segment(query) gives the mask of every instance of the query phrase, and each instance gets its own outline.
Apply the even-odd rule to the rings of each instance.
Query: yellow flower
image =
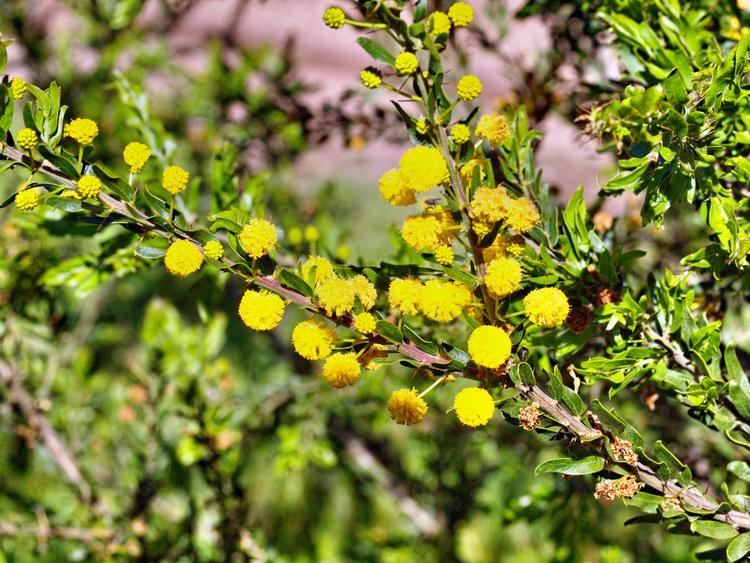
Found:
[[[514,236],[497,236],[491,245],[483,249],[483,259],[488,263],[497,258],[517,257],[523,252],[525,245],[523,238],[518,235]]]
[[[207,258],[214,260],[218,260],[222,258],[224,254],[224,249],[222,245],[219,241],[215,240],[209,240],[203,247],[204,253]]]
[[[349,257],[350,253],[350,249],[348,245],[344,244],[340,244],[336,250],[336,258],[340,261],[345,262]]]
[[[465,425],[471,427],[485,426],[493,416],[495,407],[493,398],[486,389],[476,388],[466,388],[459,392],[455,397],[453,407],[460,422]]]
[[[309,360],[315,360],[322,359],[330,355],[334,345],[336,337],[335,330],[312,320],[299,322],[295,327],[292,334],[292,342],[296,352],[301,356]]]
[[[461,100],[468,101],[476,99],[482,93],[482,84],[480,79],[475,75],[469,74],[460,78],[457,84],[456,88],[458,96]]]
[[[320,232],[316,227],[312,225],[308,225],[304,231],[304,239],[308,242],[317,242],[320,238]]]
[[[444,158],[440,151],[434,147],[418,146],[407,150],[399,161],[400,171],[404,182],[413,190],[417,192],[424,192],[445,181],[448,176],[448,169]]]
[[[561,325],[567,317],[569,312],[569,304],[567,298],[563,292],[556,288],[542,288],[531,291],[523,300],[526,315],[532,323],[544,328],[551,328]]]
[[[335,353],[329,356],[324,364],[322,371],[323,378],[332,386],[336,388],[342,388],[352,384],[359,379],[361,367],[354,352],[347,353]]]
[[[203,255],[199,247],[187,240],[181,239],[171,243],[165,255],[164,260],[165,265],[168,271],[173,275],[182,277],[190,275],[200,269],[203,261]]]
[[[464,124],[456,124],[451,130],[450,135],[452,140],[458,145],[466,143],[470,140],[471,133],[469,128]]]
[[[405,206],[410,205],[416,202],[415,192],[406,185],[398,169],[393,169],[384,173],[379,180],[379,187],[380,193],[385,201],[395,206]]]
[[[453,263],[455,257],[451,246],[445,245],[441,245],[434,250],[434,254],[435,260],[439,263],[447,266]]]
[[[381,86],[382,82],[382,73],[377,69],[373,67],[369,66],[360,72],[360,80],[364,86],[370,89],[376,89]]]
[[[148,146],[139,142],[132,142],[125,146],[123,153],[123,158],[125,162],[130,168],[131,173],[135,174],[140,172],[151,155],[151,152]]]
[[[92,198],[98,196],[101,190],[102,184],[98,177],[91,175],[84,175],[77,181],[77,188],[80,195],[84,198]]]
[[[373,284],[363,275],[356,275],[349,280],[349,281],[353,288],[356,297],[360,302],[363,308],[368,311],[374,307],[377,296],[377,291]]]
[[[524,233],[529,231],[539,222],[540,218],[539,213],[534,203],[529,198],[523,197],[524,198],[510,199],[507,209],[506,225],[519,233]]]
[[[425,316],[437,322],[451,322],[461,315],[464,308],[472,301],[472,294],[468,287],[456,282],[433,279],[426,282],[419,296],[419,307]]]
[[[162,185],[165,189],[174,195],[182,191],[186,188],[189,178],[189,173],[181,167],[172,165],[167,168],[163,171]]]
[[[402,52],[395,58],[394,67],[399,75],[411,75],[417,71],[419,64],[417,57],[412,52]]]
[[[400,309],[403,314],[414,315],[418,313],[418,307],[420,295],[423,289],[423,285],[419,280],[410,278],[406,279],[396,279],[392,281],[389,287],[388,299],[390,307],[394,309]]]
[[[335,7],[329,7],[324,11],[323,16],[323,20],[326,26],[333,29],[339,29],[343,27],[345,23],[346,17],[345,12],[341,8]]]
[[[310,255],[301,267],[302,278],[310,285],[313,286],[322,281],[330,277],[334,276],[334,271],[333,266],[329,260],[324,257]]]
[[[479,176],[480,180],[484,178],[485,174],[482,165],[482,161],[476,158],[473,158],[467,162],[461,167],[460,172],[461,177],[465,184],[471,184],[473,177],[475,168],[479,168],[480,172]]]
[[[376,327],[376,319],[372,314],[367,312],[363,312],[355,316],[353,326],[355,330],[363,334],[369,334],[375,331]]]
[[[473,21],[474,13],[473,8],[468,3],[459,1],[454,3],[448,10],[448,15],[452,21],[454,26],[459,27],[464,27],[469,25]]]
[[[27,91],[28,86],[26,81],[20,77],[14,77],[11,82],[11,90],[13,98],[17,100],[23,98]]]
[[[481,116],[475,129],[475,134],[482,139],[497,144],[502,144],[510,137],[510,129],[504,117],[493,114],[486,114]]]
[[[508,207],[512,201],[505,190],[501,187],[494,188],[484,187],[480,187],[476,191],[471,202],[470,209],[471,218],[487,223],[495,223],[507,217],[508,211]]]
[[[302,230],[298,227],[294,227],[289,230],[288,235],[288,239],[290,244],[295,245],[299,245],[303,239],[303,235]]]
[[[408,425],[413,425],[421,422],[424,418],[428,409],[426,402],[418,396],[417,390],[413,388],[411,389],[402,389],[392,392],[387,404],[387,408],[392,419],[399,424]]]
[[[496,258],[488,264],[485,279],[485,284],[492,296],[499,298],[509,295],[519,288],[522,276],[521,266],[517,261],[511,258]]]
[[[347,280],[333,276],[326,279],[320,283],[315,292],[318,299],[318,304],[325,310],[327,315],[341,316],[352,310],[356,296],[355,288],[351,282]]]
[[[434,217],[418,215],[410,217],[406,219],[402,227],[401,234],[408,245],[419,251],[423,251],[430,250],[439,246],[441,232],[442,230],[439,221]]]
[[[18,192],[16,196],[15,203],[18,209],[24,211],[29,211],[34,209],[38,206],[40,198],[39,192],[37,188],[29,188]]]
[[[429,130],[429,124],[426,119],[423,117],[418,119],[415,123],[415,128],[418,134],[423,135]]]
[[[239,315],[244,324],[249,328],[258,331],[266,331],[274,329],[281,321],[283,317],[285,308],[283,300],[275,294],[265,291],[246,290],[241,300],[238,310]]]
[[[448,34],[451,27],[451,20],[444,12],[436,11],[430,17],[428,21],[428,28],[431,33],[435,35]]]
[[[38,143],[38,137],[36,132],[32,129],[28,128],[24,128],[19,131],[16,138],[16,142],[19,147],[25,150],[29,151],[33,149]]]
[[[252,258],[256,259],[268,254],[274,249],[277,241],[277,232],[275,226],[265,219],[253,218],[243,228],[239,236],[240,245],[247,254]]]
[[[76,118],[65,125],[64,130],[65,136],[72,138],[81,145],[91,145],[99,132],[99,130],[96,122],[87,118]]]
[[[475,328],[472,332],[468,341],[468,350],[472,360],[479,366],[495,369],[499,368],[510,357],[511,349],[511,343],[510,339],[505,331],[498,327],[486,325]]]

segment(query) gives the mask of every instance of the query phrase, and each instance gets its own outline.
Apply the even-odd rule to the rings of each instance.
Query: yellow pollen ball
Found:
[[[339,29],[343,27],[345,23],[346,17],[345,12],[341,8],[335,7],[329,7],[324,11],[323,16],[323,23],[330,28],[335,29]]]
[[[283,300],[275,294],[265,291],[246,290],[240,302],[238,310],[239,315],[244,324],[249,328],[258,331],[266,331],[274,329],[281,321],[283,317],[285,308]]]
[[[385,201],[395,206],[405,206],[413,204],[416,202],[415,192],[406,185],[398,169],[393,169],[384,173],[379,180],[379,190],[382,197]]]
[[[30,151],[37,145],[38,141],[38,137],[36,132],[32,129],[28,128],[24,128],[19,131],[16,137],[16,142],[19,147],[25,150]]]
[[[434,256],[436,261],[441,264],[447,266],[453,263],[455,257],[452,248],[447,245],[436,247],[434,252]]]
[[[540,216],[536,206],[529,198],[512,199],[510,200],[507,208],[506,225],[518,233],[525,233],[532,229],[540,220]]]
[[[11,90],[13,98],[17,100],[23,98],[27,91],[28,86],[26,81],[20,77],[14,77],[11,82]]]
[[[464,144],[470,140],[471,134],[469,127],[464,124],[457,124],[451,129],[450,136],[453,141],[458,145]]]
[[[485,114],[480,117],[475,129],[475,133],[478,137],[491,143],[502,144],[510,137],[510,129],[504,117],[493,114]]]
[[[288,239],[290,244],[295,245],[299,245],[303,240],[303,235],[302,230],[298,227],[294,227],[289,230],[288,235]]]
[[[519,288],[522,276],[522,272],[520,264],[515,259],[499,257],[495,259],[487,265],[487,270],[485,278],[485,283],[491,295],[498,298],[504,297],[512,293]]]
[[[360,79],[362,84],[366,87],[370,89],[376,89],[381,86],[382,82],[382,73],[374,67],[367,67],[360,72]]]
[[[99,132],[98,126],[96,122],[87,118],[76,118],[64,126],[64,135],[73,139],[81,145],[91,145]]]
[[[332,276],[321,282],[315,291],[318,300],[318,304],[325,310],[327,315],[334,315],[339,317],[352,310],[357,296],[353,284],[348,280]]]
[[[421,422],[424,418],[428,410],[428,406],[424,400],[418,396],[417,389],[402,389],[392,392],[387,404],[387,408],[391,417],[396,423],[404,425],[413,425]]]
[[[419,296],[419,307],[425,316],[437,322],[445,323],[455,320],[472,300],[472,294],[468,287],[457,282],[432,279],[426,282]]]
[[[567,298],[563,292],[556,288],[542,288],[531,291],[523,300],[526,315],[532,323],[543,328],[552,328],[561,325],[568,316],[570,308]]]
[[[15,199],[15,203],[17,208],[22,211],[29,211],[34,209],[38,206],[40,198],[39,192],[37,188],[29,188],[18,192]]]
[[[310,225],[305,228],[304,233],[304,239],[308,242],[317,242],[320,238],[320,231],[314,226]]]
[[[84,175],[77,181],[77,188],[81,197],[86,198],[92,198],[98,196],[101,190],[102,184],[98,177],[91,175]]]
[[[182,191],[186,188],[189,178],[189,173],[185,170],[178,166],[168,166],[163,172],[162,184],[165,189],[174,195]]]
[[[456,87],[457,93],[460,99],[464,101],[471,101],[477,98],[482,92],[482,84],[480,79],[475,75],[469,74],[460,78]]]
[[[486,389],[476,388],[466,388],[459,392],[455,397],[453,407],[460,422],[465,425],[471,427],[485,426],[493,416],[495,407],[493,398]]]
[[[172,275],[183,277],[190,275],[200,269],[203,261],[203,255],[199,247],[187,240],[181,239],[171,243],[164,257],[164,262],[167,269]]]
[[[130,168],[131,173],[135,174],[140,172],[151,155],[151,151],[147,145],[139,142],[131,142],[123,149],[123,157],[124,161]]]
[[[430,125],[426,119],[427,118],[419,118],[415,123],[415,128],[418,134],[423,135],[429,130]]]
[[[330,277],[334,276],[334,271],[332,263],[324,257],[318,256],[309,256],[306,261],[302,264],[301,269],[302,277],[309,285],[313,286],[322,281]]]
[[[448,168],[441,151],[433,147],[419,146],[407,150],[399,161],[400,172],[405,183],[408,187],[417,192],[424,192],[445,181],[448,176]]]
[[[322,376],[330,385],[336,388],[342,388],[352,384],[358,380],[360,375],[361,367],[358,361],[356,353],[351,352],[347,353],[334,353],[327,358],[322,369]]]
[[[455,27],[464,27],[469,25],[473,21],[474,15],[474,10],[468,3],[459,1],[454,3],[448,10],[448,15]]]
[[[292,341],[295,351],[301,356],[309,360],[317,360],[322,359],[330,355],[334,345],[336,337],[335,330],[312,320],[299,322],[295,327],[292,334]]]
[[[448,34],[451,28],[451,20],[444,12],[436,11],[430,17],[428,23],[429,32],[435,35]]]
[[[395,58],[394,67],[399,75],[410,75],[416,72],[420,63],[414,53],[408,52],[402,52]]]
[[[207,258],[214,260],[218,260],[222,258],[224,254],[224,250],[223,246],[219,241],[215,240],[211,240],[206,243],[203,247],[204,253]]]
[[[471,216],[481,222],[494,223],[506,218],[508,213],[508,208],[513,200],[508,195],[504,188],[499,187],[495,188],[484,187],[480,187],[475,193],[471,202]]]
[[[365,310],[368,311],[374,307],[377,296],[377,291],[373,284],[363,275],[356,275],[349,280],[357,299],[359,299],[360,303]]]
[[[389,286],[388,298],[390,307],[394,309],[400,309],[403,314],[410,315],[414,315],[418,313],[418,308],[420,295],[423,289],[423,285],[419,280],[413,279],[394,279]]]
[[[364,312],[357,315],[354,320],[353,328],[357,331],[363,334],[369,334],[375,331],[376,327],[376,320],[372,313]]]
[[[475,328],[468,341],[468,350],[472,360],[478,365],[484,367],[492,369],[497,369],[510,357],[511,349],[511,343],[510,339],[505,331],[498,327],[486,325]]]
[[[253,218],[244,226],[238,238],[243,249],[250,257],[256,259],[268,254],[274,249],[276,244],[278,235],[274,225],[265,219]]]

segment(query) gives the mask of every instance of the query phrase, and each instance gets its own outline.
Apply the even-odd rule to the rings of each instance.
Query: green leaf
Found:
[[[690,524],[690,529],[697,534],[714,539],[723,540],[729,539],[737,536],[738,532],[732,525],[723,522],[704,520],[696,520]]]
[[[152,238],[141,241],[135,248],[134,253],[138,256],[145,259],[161,259],[166,253],[168,245],[168,240],[161,238]]]
[[[747,555],[750,551],[750,532],[746,532],[738,536],[731,541],[727,547],[726,553],[727,559],[731,562],[739,561]]]
[[[546,461],[537,466],[535,470],[536,475],[544,473],[560,473],[566,475],[585,475],[600,472],[604,467],[605,462],[604,458],[596,456],[590,456],[588,457],[576,460],[569,458],[561,458]]]
[[[376,323],[376,331],[380,334],[386,339],[395,343],[399,343],[403,342],[403,335],[399,328],[395,325],[389,322],[381,320]]]
[[[731,462],[727,465],[727,469],[733,474],[745,481],[750,482],[750,466],[745,462],[736,460]]]
[[[51,196],[44,199],[45,204],[58,209],[68,212],[77,212],[83,210],[83,202],[77,199],[57,196]]]
[[[75,162],[64,156],[52,153],[45,145],[39,145],[38,150],[41,155],[52,164],[61,170],[62,172],[68,179],[75,180],[80,176]]]
[[[279,272],[279,280],[283,285],[300,293],[308,297],[313,296],[313,289],[301,278],[289,270],[284,269]]]
[[[369,38],[363,37],[359,37],[356,41],[366,52],[376,60],[392,66],[396,59],[382,46]]]

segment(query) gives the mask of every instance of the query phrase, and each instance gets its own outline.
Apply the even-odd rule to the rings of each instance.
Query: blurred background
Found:
[[[167,279],[161,267],[134,251],[137,242],[120,228],[72,224],[51,208],[26,216],[2,209],[0,217],[0,561],[127,560],[158,561],[458,561],[470,563],[497,561],[687,561],[700,539],[665,535],[655,527],[622,525],[637,511],[592,499],[593,481],[534,475],[531,468],[565,449],[499,420],[481,432],[471,431],[438,412],[449,408],[450,396],[437,401],[424,424],[408,429],[392,424],[383,405],[393,389],[409,384],[410,370],[394,364],[371,372],[355,387],[333,393],[315,374],[315,368],[291,352],[289,333],[302,314],[291,309],[276,334],[250,334],[235,317],[242,285],[208,269],[185,280]],[[350,29],[331,31],[320,21],[327,0],[1,0],[0,27],[4,39],[11,39],[9,73],[45,88],[53,79],[61,85],[69,117],[91,117],[101,126],[93,157],[122,170],[119,154],[126,143],[146,138],[166,148],[193,176],[189,198],[208,212],[219,210],[226,193],[253,201],[282,227],[284,242],[300,255],[314,253],[362,264],[405,260],[406,252],[394,234],[399,217],[378,195],[377,178],[396,163],[408,140],[390,102],[392,94],[361,89],[357,73],[370,62]],[[476,25],[457,34],[452,57],[454,73],[475,72],[485,84],[481,102],[488,109],[522,104],[545,137],[538,149],[538,162],[561,203],[582,183],[592,202],[615,163],[581,132],[574,120],[617,79],[620,67],[605,38],[592,35],[577,10],[561,1],[541,17],[521,1],[475,0]],[[635,425],[658,434],[669,424],[669,413],[649,413],[629,412]],[[610,213],[628,219],[637,208],[625,199],[608,202]],[[23,179],[4,175],[0,188],[3,201]],[[353,1],[337,4],[356,14]],[[687,425],[684,433],[703,431]]]

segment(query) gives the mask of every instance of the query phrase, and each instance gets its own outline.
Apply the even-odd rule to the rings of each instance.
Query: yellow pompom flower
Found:
[[[416,279],[406,278],[408,279],[396,279],[392,281],[389,287],[388,298],[390,307],[394,309],[399,309],[403,314],[414,315],[418,313],[420,294],[424,288],[421,282]]]
[[[492,369],[497,369],[507,361],[510,356],[511,350],[511,342],[506,332],[500,328],[495,326],[484,325],[473,330],[468,341],[468,350],[472,360],[478,365],[484,367]]]
[[[418,215],[407,218],[402,226],[401,233],[407,244],[418,251],[424,251],[431,250],[440,246],[440,238],[442,230],[441,224],[435,217]]]
[[[356,298],[359,300],[363,308],[368,311],[374,307],[377,296],[377,291],[373,284],[368,280],[366,276],[360,274],[349,279],[349,282],[352,286],[354,290]]]
[[[540,220],[540,216],[536,206],[528,197],[513,199],[510,200],[507,208],[506,225],[518,233],[525,233],[532,229]]]
[[[348,353],[335,353],[329,356],[325,362],[322,371],[323,378],[332,386],[336,388],[342,388],[352,384],[358,380],[360,375],[361,367],[358,361],[356,353],[350,352]]]
[[[302,278],[310,285],[313,286],[320,282],[335,275],[332,263],[324,257],[310,255],[301,267]]]
[[[493,398],[486,389],[476,388],[466,388],[459,392],[454,399],[453,407],[460,422],[465,425],[471,427],[485,426],[493,416],[495,407]]]
[[[162,184],[165,189],[174,195],[182,191],[186,188],[189,178],[189,173],[179,166],[171,165],[163,171]]]
[[[370,89],[376,89],[382,85],[382,73],[377,69],[373,67],[369,66],[360,72],[360,79],[362,84],[366,87]]]
[[[393,169],[384,173],[379,180],[379,190],[382,197],[385,201],[395,206],[405,206],[413,204],[416,202],[415,192],[406,185],[398,169]]]
[[[448,34],[451,28],[451,20],[444,12],[436,11],[430,17],[428,21],[428,28],[430,32],[435,35]]]
[[[167,269],[172,275],[183,277],[190,275],[200,269],[203,261],[203,255],[199,247],[187,240],[181,239],[171,243],[164,257],[164,262]]]
[[[470,205],[470,214],[472,218],[478,221],[491,224],[502,220],[506,218],[508,213],[508,207],[512,201],[505,190],[500,187],[495,188],[481,187],[476,190]]]
[[[351,311],[352,310],[357,296],[353,284],[348,280],[332,276],[321,282],[315,291],[319,305],[325,310],[327,315],[334,315],[339,317]]]
[[[454,253],[451,246],[446,245],[442,245],[437,247],[434,251],[434,256],[436,261],[441,264],[447,266],[451,265],[455,258]]]
[[[399,166],[402,177],[407,186],[417,192],[424,192],[445,181],[448,176],[448,168],[441,151],[433,147],[419,146],[407,150],[399,161]]]
[[[428,411],[428,407],[426,403],[418,394],[416,389],[402,389],[392,392],[387,404],[387,408],[391,417],[396,423],[406,425],[413,425],[422,421]]]
[[[80,195],[84,198],[92,198],[98,196],[102,187],[102,183],[98,177],[91,175],[83,175],[77,182],[77,189]]]
[[[16,142],[19,147],[25,150],[30,151],[37,145],[38,141],[38,136],[36,132],[32,129],[28,128],[24,128],[19,131],[16,137]]]
[[[484,261],[488,263],[498,258],[517,257],[522,253],[525,247],[525,242],[521,236],[517,235],[515,236],[497,236],[491,245],[483,249],[483,255]]]
[[[277,232],[275,226],[267,220],[259,218],[253,218],[244,226],[238,237],[242,248],[250,257],[256,259],[268,254],[274,249],[277,241]]]
[[[295,351],[301,356],[309,360],[317,360],[325,358],[331,354],[336,338],[336,334],[334,329],[312,320],[299,322],[295,327],[292,334],[292,341]]]
[[[399,75],[411,75],[417,71],[419,64],[418,60],[414,53],[408,52],[402,52],[395,58],[394,67]]]
[[[124,148],[123,155],[124,162],[130,167],[130,172],[135,174],[140,172],[151,155],[151,149],[146,145],[139,142],[131,142]]]
[[[294,227],[289,230],[288,235],[288,239],[290,244],[295,245],[299,245],[303,240],[303,235],[302,230],[298,227]]]
[[[11,82],[11,90],[13,98],[17,100],[23,98],[27,91],[28,86],[26,81],[20,77],[14,77]]]
[[[482,84],[480,79],[475,75],[469,74],[460,78],[457,84],[456,89],[459,98],[464,101],[471,101],[477,98],[482,93]]]
[[[484,171],[482,167],[482,161],[476,158],[473,158],[467,162],[461,167],[460,171],[460,175],[462,179],[466,184],[470,184],[473,178],[475,169],[479,168],[480,170],[479,179],[484,179],[485,175]]]
[[[422,135],[426,134],[429,129],[429,122],[423,117],[418,119],[415,123],[415,129],[418,134]]]
[[[561,325],[567,317],[570,309],[568,300],[564,293],[556,288],[542,288],[531,291],[523,300],[526,315],[532,323],[543,328],[552,328]]]
[[[425,316],[434,321],[443,323],[455,320],[472,301],[472,294],[468,287],[457,282],[433,279],[426,282],[419,296],[419,307]]]
[[[244,324],[249,328],[258,331],[266,331],[274,329],[281,321],[284,315],[285,307],[283,300],[277,295],[264,290],[262,291],[246,290],[240,302],[238,310],[239,315]]]
[[[522,272],[520,264],[515,260],[511,258],[497,258],[488,264],[485,279],[485,284],[491,295],[498,298],[502,298],[514,292],[519,288],[522,276]]]
[[[475,129],[475,133],[478,137],[491,143],[502,144],[510,137],[510,129],[504,117],[496,114],[485,114],[480,117]]]
[[[22,211],[29,211],[34,209],[38,206],[40,198],[39,192],[37,188],[29,188],[18,192],[15,199],[15,203],[17,208]]]
[[[376,319],[371,313],[367,312],[363,312],[355,316],[353,326],[355,330],[363,334],[369,334],[375,331],[376,327]]]
[[[204,253],[207,258],[214,260],[218,260],[222,258],[224,254],[224,247],[219,241],[215,240],[209,240],[203,247]]]
[[[455,27],[464,27],[469,25],[473,21],[474,15],[474,10],[468,3],[460,1],[455,3],[448,9],[448,15]]]
[[[350,254],[350,249],[348,245],[344,244],[340,244],[336,250],[336,257],[339,261],[344,262],[349,258]]]
[[[335,7],[329,7],[324,11],[323,16],[323,23],[330,28],[335,29],[339,29],[343,27],[345,23],[346,17],[345,12],[341,8]]]
[[[470,140],[471,133],[469,127],[464,124],[457,124],[451,129],[450,136],[453,141],[458,145],[464,144]]]
[[[312,225],[308,225],[304,231],[304,239],[308,242],[317,242],[320,238],[320,232],[316,227]]]
[[[97,123],[91,119],[85,118],[75,118],[64,126],[64,135],[73,139],[81,145],[90,145],[98,135],[99,131]]]

